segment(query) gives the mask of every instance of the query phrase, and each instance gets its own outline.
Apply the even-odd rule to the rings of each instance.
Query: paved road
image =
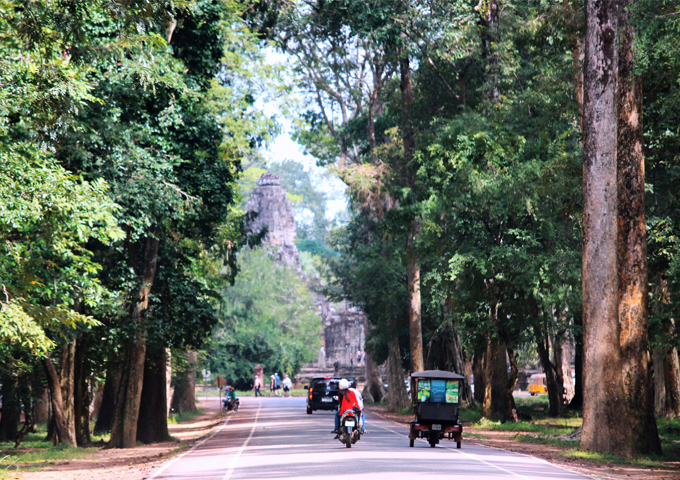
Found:
[[[434,449],[420,439],[413,448],[408,447],[407,429],[403,426],[369,414],[366,421],[369,433],[350,449],[332,438],[333,412],[316,412],[312,415],[306,415],[304,397],[282,398],[261,398],[241,397],[241,409],[227,420],[212,436],[186,453],[166,463],[149,478],[161,480],[184,480],[295,479],[299,478],[320,479],[351,475],[351,479],[392,480],[425,478],[429,480],[451,479],[453,474],[457,480],[475,479],[578,480],[589,478],[535,458],[463,442],[462,450],[455,449],[455,442],[444,440]]]

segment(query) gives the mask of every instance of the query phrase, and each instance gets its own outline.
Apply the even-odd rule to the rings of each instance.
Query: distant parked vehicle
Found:
[[[307,414],[311,414],[317,410],[327,410],[334,411],[339,408],[338,385],[341,377],[313,377],[310,381],[309,385],[303,388],[308,390],[307,399]],[[351,377],[347,380],[353,380]]]
[[[529,393],[533,396],[539,394],[547,394],[547,383],[545,374],[534,374],[530,376],[529,385]]]

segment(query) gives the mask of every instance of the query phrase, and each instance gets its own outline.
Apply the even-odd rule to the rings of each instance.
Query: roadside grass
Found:
[[[198,408],[196,412],[189,412],[173,414],[172,412],[168,418],[168,424],[177,424],[193,420],[197,416],[201,415],[205,412],[202,408]]]
[[[79,447],[68,447],[61,445],[54,446],[51,441],[45,441],[46,427],[44,423],[36,426],[37,432],[27,434],[22,443],[19,449],[14,449],[14,442],[0,442],[0,472],[7,474],[16,469],[15,466],[37,463],[42,463],[65,460],[71,460],[85,457],[98,450],[98,447],[77,448]],[[102,438],[100,437],[94,437],[93,440]]]
[[[577,448],[573,448],[560,453],[564,457],[572,459],[593,461],[593,462],[631,465],[658,468],[669,467],[668,462],[677,462],[680,457],[680,448],[676,447],[671,447],[662,445],[664,452],[662,455],[650,455],[635,459],[630,459],[622,457],[594,452],[581,450]]]

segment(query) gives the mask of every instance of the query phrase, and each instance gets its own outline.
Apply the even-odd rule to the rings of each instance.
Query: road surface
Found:
[[[457,450],[453,441],[443,440],[435,449],[423,440],[417,440],[414,448],[409,448],[406,427],[368,413],[366,421],[369,433],[350,449],[333,438],[334,412],[316,412],[312,415],[306,415],[304,397],[280,398],[261,398],[241,397],[241,408],[209,437],[189,451],[165,463],[148,478],[160,480],[184,480],[299,479],[329,479],[342,476],[356,480],[362,479],[381,480],[420,479],[434,480],[447,479],[466,480],[470,479],[579,480],[590,478],[532,457],[463,442],[462,449]]]

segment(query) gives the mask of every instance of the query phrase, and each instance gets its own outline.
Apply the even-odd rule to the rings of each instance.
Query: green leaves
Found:
[[[317,313],[313,298],[304,281],[289,267],[275,263],[265,250],[245,250],[239,257],[240,270],[233,287],[223,290],[218,314],[219,322],[213,332],[209,354],[211,370],[221,374],[241,388],[250,388],[254,366],[259,363],[268,371],[286,372],[293,376],[303,365],[317,358],[320,345],[321,321]]]

